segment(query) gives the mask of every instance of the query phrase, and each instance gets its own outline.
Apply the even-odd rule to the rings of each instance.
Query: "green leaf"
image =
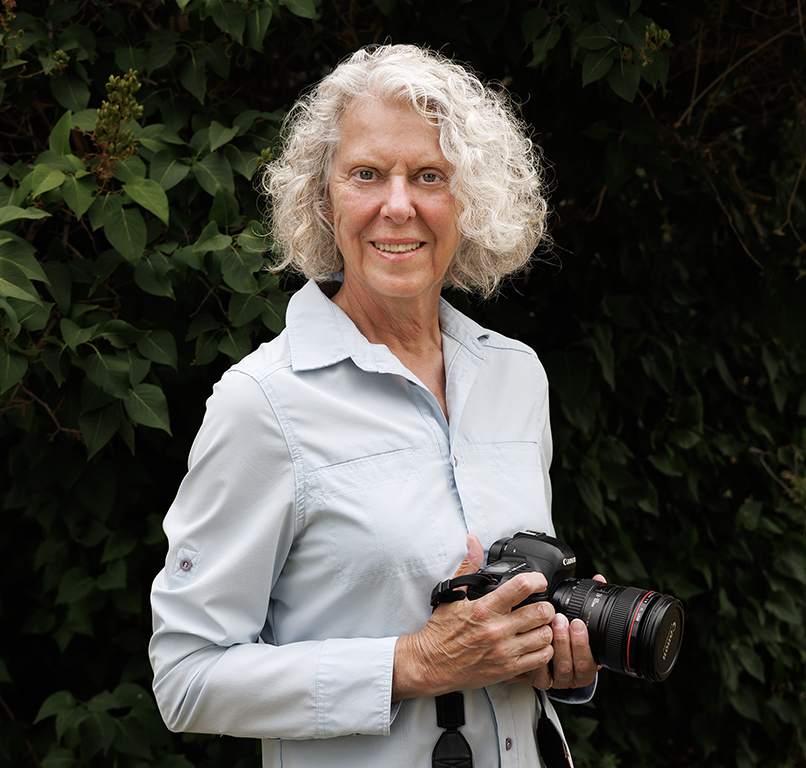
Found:
[[[12,342],[17,338],[22,328],[22,326],[17,312],[10,302],[16,301],[13,299],[8,299],[0,296],[0,325],[3,329],[6,342]],[[31,302],[22,302],[17,300],[18,305],[25,306],[26,304],[30,306],[36,306]]]
[[[240,213],[239,204],[233,193],[220,186],[216,191],[215,198],[209,214],[210,219],[226,230],[236,227],[242,222],[243,218]]]
[[[193,250],[199,253],[207,253],[211,251],[218,251],[230,248],[232,244],[232,236],[219,233],[218,225],[215,221],[211,221],[205,228],[198,240],[193,246]]]
[[[263,260],[260,254],[236,248],[232,248],[223,255],[221,262],[223,280],[235,291],[242,293],[251,293],[259,290],[255,274],[263,265]]]
[[[103,407],[80,415],[78,420],[83,440],[87,448],[87,459],[91,458],[110,441],[119,428],[121,417],[119,404],[115,402]]]
[[[535,41],[543,30],[548,20],[549,16],[548,11],[543,8],[537,7],[529,10],[523,17],[521,24],[521,29],[524,41],[527,45]]]
[[[91,226],[94,231],[108,223],[116,221],[120,217],[123,206],[123,201],[122,196],[108,193],[96,197],[89,209],[88,213]]]
[[[605,26],[600,23],[596,23],[584,28],[576,38],[575,43],[586,50],[600,50],[614,45],[616,41],[613,36]]]
[[[590,473],[584,473],[577,478],[576,484],[578,491],[585,505],[602,523],[606,522],[604,511],[604,504],[602,495],[595,478]]]
[[[622,59],[617,62],[617,65],[611,68],[607,75],[607,81],[613,91],[622,98],[631,103],[634,101],[641,78],[641,71],[640,66],[630,61]]]
[[[85,214],[92,204],[95,192],[98,190],[98,186],[90,176],[78,178],[74,175],[67,175],[61,188],[64,199],[67,204],[79,219]]]
[[[50,695],[45,700],[40,707],[38,712],[34,720],[34,724],[38,723],[47,718],[55,716],[61,712],[67,710],[71,710],[76,707],[77,702],[73,695],[69,691],[63,690]]]
[[[218,27],[229,35],[239,43],[243,45],[243,34],[245,29],[246,17],[241,7],[235,3],[228,0],[208,0],[207,5],[208,9],[211,10],[213,19]]]
[[[185,178],[190,172],[190,166],[185,163],[182,159],[176,156],[173,150],[167,149],[157,153],[152,159],[150,167],[150,176],[155,181],[166,191],[173,188]]]
[[[163,254],[156,251],[145,255],[138,261],[134,275],[136,284],[143,290],[153,295],[174,298],[173,284],[168,274],[174,267]]]
[[[219,350],[230,357],[233,362],[237,362],[251,352],[251,342],[249,334],[242,329],[233,331],[228,327],[219,343]]]
[[[42,758],[40,765],[44,768],[77,768],[78,761],[71,750],[64,747],[57,747]]]
[[[49,217],[51,214],[34,207],[28,208],[22,208],[11,205],[0,208],[0,225],[13,221],[24,219],[39,219]]]
[[[138,263],[144,252],[147,240],[147,230],[143,217],[139,210],[130,208],[121,210],[119,215],[112,217],[108,217],[104,225],[104,232],[111,245],[128,261],[134,264]]]
[[[4,393],[16,385],[19,380],[25,375],[28,367],[28,361],[25,356],[10,349],[6,340],[0,341],[0,394]]]
[[[138,351],[145,357],[154,362],[171,366],[174,370],[178,370],[178,355],[176,343],[174,336],[168,330],[155,330],[149,332],[147,336],[138,340],[137,347]]]
[[[641,76],[650,86],[655,87],[659,82],[661,86],[665,86],[668,78],[669,68],[669,55],[664,51],[653,51],[644,53],[640,65],[640,72]]]
[[[228,128],[217,121],[213,120],[209,128],[209,135],[210,151],[214,152],[220,147],[232,140],[238,133],[237,127]]]
[[[36,251],[32,245],[16,234],[0,231],[0,263],[5,261],[15,264],[29,280],[38,280],[47,284],[49,281],[42,266],[35,257]]]
[[[259,294],[249,294],[233,292],[230,298],[228,309],[229,316],[231,321],[236,327],[244,325],[259,317],[264,310],[266,305],[266,301],[264,297]]]
[[[128,364],[125,360],[113,355],[103,354],[93,347],[93,353],[85,361],[85,369],[88,377],[106,392],[118,398],[123,398],[127,396],[130,369]]]
[[[135,177],[123,185],[124,191],[137,203],[156,216],[167,226],[169,222],[169,207],[167,195],[162,186],[156,181],[149,179]]]
[[[663,474],[670,477],[681,477],[684,473],[678,462],[667,454],[656,455],[648,456],[648,460]]]
[[[41,302],[37,291],[21,267],[16,263],[12,261],[4,259],[0,259],[0,296],[4,296],[27,301]]]
[[[69,603],[80,600],[88,595],[94,589],[94,579],[88,574],[84,568],[79,565],[70,569],[65,573],[60,582],[57,596],[55,600],[56,604],[62,604]]]
[[[756,651],[752,649],[749,645],[740,644],[736,649],[738,659],[744,669],[752,676],[764,684],[765,681],[765,673],[763,661]]]
[[[151,384],[142,383],[129,390],[124,402],[127,413],[133,422],[147,426],[162,429],[171,435],[167,401],[161,388]]]
[[[607,49],[598,51],[591,51],[586,54],[582,67],[582,81],[583,87],[606,76],[613,64],[617,54],[614,50]]]
[[[74,112],[78,112],[87,108],[91,96],[89,87],[83,80],[68,71],[50,80],[51,93],[61,106]]]
[[[282,293],[276,293],[269,296],[266,300],[266,305],[261,315],[262,322],[266,327],[274,333],[279,333],[285,328],[285,319],[288,302],[288,297]]]
[[[594,328],[594,333],[592,338],[588,338],[586,341],[593,350],[601,366],[604,378],[612,390],[615,390],[615,355],[612,344],[612,329],[609,325],[597,324]]]
[[[79,345],[86,343],[92,339],[98,328],[98,324],[85,328],[80,327],[73,321],[68,318],[63,318],[60,323],[62,337],[67,345],[71,350],[75,351]]]
[[[180,73],[180,81],[185,88],[203,105],[207,88],[206,65],[205,59],[198,55],[199,53],[198,49],[194,49],[189,52],[189,57]]]
[[[251,8],[247,12],[248,16],[247,33],[249,46],[256,51],[262,52],[263,48],[263,42],[271,22],[273,12],[271,4],[264,0],[264,1],[253,3]]]
[[[554,23],[548,29],[544,35],[534,42],[532,49],[533,57],[529,66],[536,66],[544,62],[547,57],[549,52],[556,46],[560,39],[561,35],[561,29],[558,23]]]
[[[65,155],[70,154],[70,135],[73,117],[72,112],[68,109],[57,122],[52,131],[49,140],[49,147],[50,151],[58,155]]]
[[[214,197],[218,186],[233,192],[235,188],[232,167],[224,155],[215,153],[205,156],[201,162],[195,163],[192,167],[192,171],[198,183],[210,196]]]
[[[108,564],[106,572],[97,578],[97,588],[105,591],[121,589],[125,588],[127,583],[127,569],[125,560],[117,559]]]
[[[101,558],[101,563],[105,563],[109,561],[126,557],[137,547],[138,543],[136,539],[123,530],[113,532],[108,538]]]
[[[116,319],[112,319],[98,326],[97,337],[102,338],[106,338],[116,349],[124,349],[135,343],[139,340],[147,336],[148,331],[139,330],[130,324],[122,320]]]
[[[313,0],[280,0],[281,4],[285,6],[295,15],[303,18],[312,19],[316,19],[317,17],[316,8]]]

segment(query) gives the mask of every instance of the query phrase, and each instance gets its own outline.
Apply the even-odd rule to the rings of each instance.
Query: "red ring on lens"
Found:
[[[635,677],[635,675],[630,668],[630,645],[633,634],[633,628],[637,617],[642,605],[650,595],[655,593],[652,591],[648,591],[636,608],[631,622],[627,640],[626,655],[627,671],[629,675]]]

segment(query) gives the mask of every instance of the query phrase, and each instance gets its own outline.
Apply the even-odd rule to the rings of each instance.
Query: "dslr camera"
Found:
[[[576,555],[564,542],[540,532],[524,531],[496,541],[490,548],[486,565],[476,573],[443,582],[433,589],[431,605],[464,598],[464,593],[455,591],[457,587],[467,586],[467,598],[473,600],[492,592],[502,584],[521,573],[538,571],[543,574],[548,584],[545,592],[532,595],[517,607],[540,601],[548,601],[570,621],[576,618],[583,620],[588,627],[590,646],[596,662],[605,668],[630,676],[652,681],[665,681],[674,666],[680,650],[684,626],[684,614],[681,602],[674,597],[632,587],[624,587],[588,579],[575,579]]]

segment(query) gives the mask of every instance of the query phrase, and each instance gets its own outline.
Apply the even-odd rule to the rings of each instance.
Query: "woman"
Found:
[[[544,602],[511,610],[547,584],[540,574],[522,574],[481,599],[428,607],[432,587],[444,578],[478,570],[490,543],[524,528],[552,532],[548,472],[551,450],[545,373],[531,349],[474,324],[439,297],[444,284],[490,296],[505,276],[523,267],[543,235],[546,207],[532,144],[505,102],[462,67],[412,45],[359,50],[291,110],[285,155],[268,169],[266,185],[273,202],[275,240],[284,248],[283,266],[295,266],[311,279],[290,301],[285,332],[230,369],[214,390],[179,493],[164,522],[171,550],[152,591],[155,630],[151,650],[157,700],[169,728],[262,738],[264,766],[428,766],[439,735],[434,697],[462,689],[466,738],[477,766],[539,766],[535,730],[543,706],[535,688],[572,700],[588,700],[596,672],[582,621],[568,622]]]

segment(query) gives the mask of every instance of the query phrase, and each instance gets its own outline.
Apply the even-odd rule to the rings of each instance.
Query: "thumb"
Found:
[[[468,534],[466,542],[467,552],[459,567],[452,577],[454,578],[464,575],[475,573],[482,567],[484,558],[484,550],[478,537],[473,534]]]

